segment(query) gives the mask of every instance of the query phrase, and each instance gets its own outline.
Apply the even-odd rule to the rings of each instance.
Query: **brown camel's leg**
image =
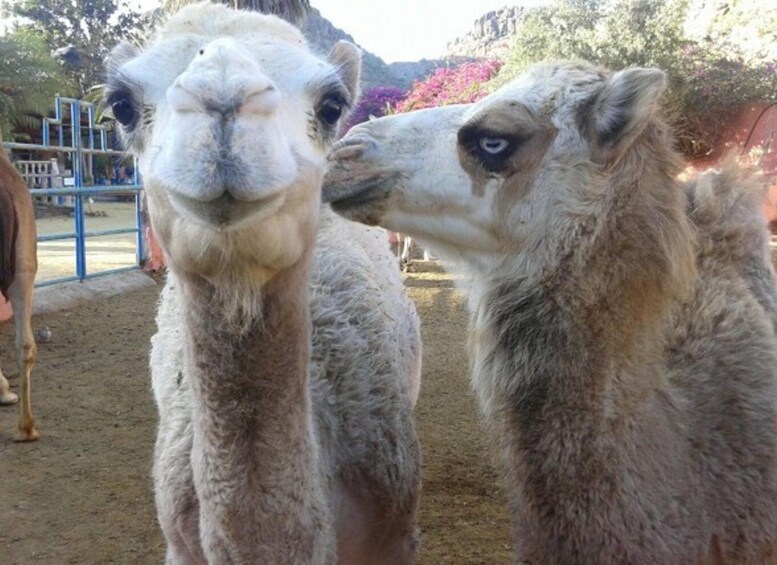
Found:
[[[21,442],[34,441],[39,438],[39,434],[35,427],[35,421],[31,411],[30,377],[31,371],[36,359],[37,350],[31,327],[32,301],[34,278],[34,273],[21,272],[16,274],[16,277],[8,292],[13,307],[16,342],[17,360],[21,377],[21,391],[20,416],[17,434],[13,440]]]
[[[2,372],[0,369],[0,405],[9,405],[14,404],[18,401],[18,397],[15,393],[11,392],[9,384]]]

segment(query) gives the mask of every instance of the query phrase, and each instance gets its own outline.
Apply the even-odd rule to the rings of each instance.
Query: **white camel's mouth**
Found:
[[[236,227],[262,212],[265,216],[273,213],[281,206],[283,191],[278,191],[266,196],[252,200],[238,200],[227,192],[214,199],[206,201],[199,200],[173,192],[169,193],[170,200],[175,209],[185,218],[190,219],[211,229],[221,230]]]

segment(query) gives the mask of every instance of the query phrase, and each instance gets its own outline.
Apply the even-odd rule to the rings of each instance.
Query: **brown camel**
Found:
[[[15,329],[15,338],[17,361],[22,379],[20,415],[15,441],[36,441],[39,437],[31,410],[30,389],[30,374],[36,358],[36,346],[31,327],[33,289],[37,268],[36,227],[31,198],[27,185],[4,151],[0,151],[0,293],[12,304]],[[0,370],[0,405],[15,404],[19,397],[11,391],[7,380]]]

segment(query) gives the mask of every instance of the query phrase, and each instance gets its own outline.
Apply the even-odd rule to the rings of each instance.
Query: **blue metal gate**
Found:
[[[141,190],[136,160],[132,158],[132,174],[128,184],[114,185],[85,182],[85,170],[94,171],[94,157],[105,156],[111,159],[129,159],[126,153],[111,147],[111,132],[103,125],[97,123],[96,109],[93,103],[70,98],[56,97],[53,118],[43,118],[42,144],[20,143],[3,143],[15,156],[41,154],[47,155],[56,154],[57,158],[70,164],[70,175],[42,174],[41,178],[59,176],[70,186],[39,188],[30,187],[34,201],[46,197],[53,197],[53,205],[61,205],[67,201],[72,202],[73,229],[68,232],[39,235],[38,243],[74,239],[74,275],[55,277],[36,282],[37,287],[72,280],[84,280],[88,278],[138,268],[143,257],[142,205]],[[107,195],[122,195],[134,198],[135,208],[135,227],[130,227],[87,231],[85,219],[85,199],[103,198]],[[90,269],[87,253],[87,239],[91,238],[135,233],[135,265],[105,270]],[[92,174],[90,180],[99,178]]]

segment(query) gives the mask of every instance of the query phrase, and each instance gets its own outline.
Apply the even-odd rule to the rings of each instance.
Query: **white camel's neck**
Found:
[[[328,511],[321,477],[308,384],[310,344],[308,289],[308,260],[302,260],[295,266],[275,276],[262,290],[261,318],[239,329],[224,323],[225,305],[212,285],[179,277],[187,295],[185,319],[186,347],[185,367],[192,385],[194,434],[192,464],[203,521],[203,535],[219,556],[222,550],[230,557],[217,562],[282,562],[283,556],[264,553],[283,546],[282,539],[293,539],[297,547],[309,547],[310,555],[326,554]]]

